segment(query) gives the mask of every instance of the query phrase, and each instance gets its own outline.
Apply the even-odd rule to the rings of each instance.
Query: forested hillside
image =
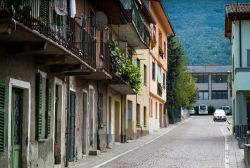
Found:
[[[163,1],[168,13],[169,17],[177,35],[183,44],[186,50],[187,54],[187,62],[189,65],[210,64],[231,64],[231,45],[229,39],[225,38],[224,33],[225,11],[225,5],[228,3],[236,3],[236,0],[167,0]],[[250,2],[250,0],[239,0],[239,2]]]

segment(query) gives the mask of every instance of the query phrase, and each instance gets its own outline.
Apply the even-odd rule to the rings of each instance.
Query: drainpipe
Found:
[[[97,119],[98,123],[96,129],[97,127],[97,149],[100,150],[100,143],[99,128],[101,123],[100,122],[100,115],[99,102],[100,104],[99,99],[99,79],[97,82],[97,117],[98,121]]]
[[[242,66],[242,43],[241,38],[242,34],[241,31],[241,20],[239,20],[239,45],[240,51],[239,55],[240,59],[239,57],[240,65],[241,68]]]
[[[70,105],[69,107],[70,102],[69,102],[70,100],[69,95],[70,91],[69,88],[70,90],[69,83],[69,76],[66,76],[66,95],[67,93],[66,98],[66,105],[67,111],[66,109],[67,115],[67,123],[65,131],[66,130],[65,136],[66,134],[65,140],[66,138],[66,160],[65,167],[68,167],[69,157],[68,153],[69,147],[69,135],[68,137],[69,131],[69,115]]]
[[[123,143],[123,121],[122,117],[123,109],[122,102],[123,104],[122,97],[123,96],[121,93],[121,137],[120,135],[121,139],[120,142]]]

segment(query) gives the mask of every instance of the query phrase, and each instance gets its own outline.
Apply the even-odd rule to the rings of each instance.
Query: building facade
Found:
[[[188,71],[189,71],[192,76],[196,81],[196,86],[199,90],[197,100],[194,106],[198,106],[202,104],[206,104],[208,106],[212,106],[215,108],[219,108],[224,105],[232,107],[231,104],[231,85],[230,83],[232,66],[230,65],[202,65],[198,66],[187,66]]]
[[[150,10],[156,23],[150,25],[151,29],[151,44],[149,52],[149,132],[151,133],[165,126],[166,122],[167,112],[165,107],[166,97],[166,73],[168,68],[167,65],[167,35],[176,35],[173,29],[169,19],[161,1],[155,1],[148,2]]]
[[[66,167],[71,166],[88,155],[97,155],[99,150],[103,150],[116,142],[125,142],[130,139],[134,139],[149,133],[150,128],[157,129],[164,126],[164,104],[166,97],[165,85],[167,66],[166,59],[167,55],[166,38],[168,34],[173,32],[161,2],[154,2],[134,0],[105,0],[105,4],[102,0],[69,0],[56,1],[45,0],[31,1],[1,0],[0,5],[0,137],[0,166],[5,167]],[[155,45],[151,48],[150,32],[155,33],[151,27],[155,25],[161,34],[159,42],[154,41]],[[149,104],[151,99],[158,104],[151,113]],[[155,62],[154,72],[150,72],[152,62]],[[134,74],[127,69],[136,69]],[[154,73],[154,81],[149,76]],[[160,14],[156,13],[160,8]],[[141,81],[140,86],[136,85]],[[125,67],[121,72],[121,67]]]
[[[249,70],[250,64],[250,44],[249,40],[250,32],[250,4],[230,4],[226,6],[225,31],[225,36],[229,38],[231,42],[232,46],[232,62],[233,66],[232,71],[232,103],[233,119],[234,129],[236,136],[239,136],[240,132],[239,128],[243,125],[250,124],[250,99],[249,95],[250,87],[249,83],[250,69]],[[250,130],[246,125],[245,130]],[[244,137],[246,132],[244,131]]]

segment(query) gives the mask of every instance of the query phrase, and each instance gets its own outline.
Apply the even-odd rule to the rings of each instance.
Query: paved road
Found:
[[[134,150],[102,166],[104,168],[120,168],[118,167],[127,168],[225,168],[225,140],[223,135],[227,130],[226,126],[228,126],[226,122],[212,122],[212,116],[194,116],[187,121],[180,125],[170,132],[157,139]]]

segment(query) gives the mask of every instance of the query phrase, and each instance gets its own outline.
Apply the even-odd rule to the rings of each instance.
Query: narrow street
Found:
[[[141,168],[150,167],[159,168],[163,167],[172,168],[220,168],[225,167],[225,140],[224,135],[228,134],[227,125],[229,124],[226,122],[212,122],[212,116],[192,116],[192,117],[171,131],[165,134],[159,138],[148,142],[138,148],[102,166],[103,167],[111,168],[112,167],[143,167]],[[231,117],[230,115],[229,121]]]

